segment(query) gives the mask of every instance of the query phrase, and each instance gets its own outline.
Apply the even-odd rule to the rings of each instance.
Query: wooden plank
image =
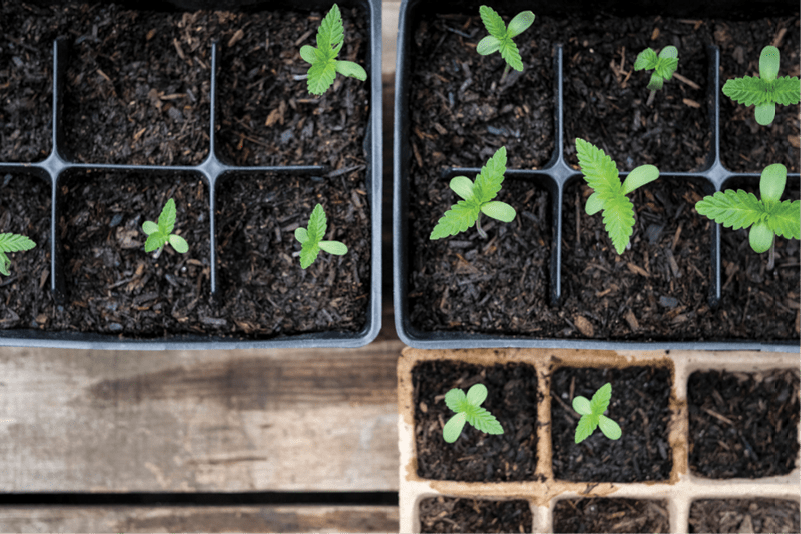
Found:
[[[0,508],[0,532],[282,532],[397,532],[399,527],[398,506],[305,506],[189,507],[163,507],[155,508],[133,507],[77,507],[10,507]]]

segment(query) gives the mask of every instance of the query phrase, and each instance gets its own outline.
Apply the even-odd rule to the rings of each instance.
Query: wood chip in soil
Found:
[[[522,500],[510,500],[498,501],[458,498],[439,496],[420,500],[420,511],[421,533],[479,533],[483,532],[492,533],[510,532],[517,533],[532,533],[533,519],[528,501]]]
[[[798,502],[776,499],[703,499],[691,502],[689,521],[689,532],[746,533],[801,532],[801,513]]]
[[[565,499],[556,502],[553,514],[553,531],[557,533],[668,533],[670,529],[667,502],[663,500],[640,500],[616,498],[591,498],[587,499]]]

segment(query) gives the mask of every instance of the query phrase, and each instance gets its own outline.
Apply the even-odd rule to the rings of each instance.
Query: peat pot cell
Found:
[[[551,379],[551,426],[553,475],[557,479],[579,482],[638,482],[668,480],[672,466],[672,451],[668,439],[668,426],[670,419],[669,399],[673,382],[672,369],[665,367],[629,367],[617,369],[563,367],[553,371]],[[617,440],[610,440],[598,428],[579,444],[575,444],[575,435],[580,416],[572,410],[573,398],[580,395],[590,400],[598,389],[606,383],[611,383],[611,401],[605,414],[620,426],[623,435]]]
[[[662,178],[638,189],[630,195],[636,214],[630,249],[618,255],[606,231],[601,212],[589,217],[585,210],[586,201],[592,191],[581,178],[572,180],[565,189],[563,212],[562,310],[574,328],[565,330],[562,336],[627,340],[691,340],[702,339],[717,332],[708,304],[711,280],[711,222],[694,211],[694,203],[713,191],[707,183],[699,179]]]
[[[425,533],[528,533],[532,532],[533,519],[529,503],[525,500],[493,500],[473,499],[439,496],[420,500],[419,507],[421,528],[420,532]]]
[[[801,528],[801,512],[798,502],[775,499],[732,499],[722,500],[706,499],[691,502],[689,518],[689,532],[743,533],[799,532]]]
[[[696,31],[694,25],[685,20],[635,17],[604,17],[591,20],[574,19],[568,34],[577,36],[567,40],[565,47],[565,150],[568,163],[578,165],[574,140],[579,137],[603,149],[617,164],[619,171],[626,172],[640,165],[653,163],[663,172],[687,172],[703,168],[711,151],[707,101],[708,71],[708,31]],[[649,47],[658,53],[666,46],[676,46],[679,59],[676,75],[664,83],[662,90],[657,91],[651,105],[647,103],[651,91],[647,87],[653,71],[634,71],[634,63],[639,53]]]
[[[753,105],[748,107],[736,103],[719,91],[720,102],[721,162],[726,168],[736,172],[751,172],[760,173],[765,166],[776,163],[783,163],[791,173],[799,173],[799,105],[785,106],[776,104],[774,120],[771,125],[761,126],[755,122]],[[799,62],[801,62],[799,21],[797,13],[794,17],[750,20],[746,22],[720,21],[715,26],[714,33],[715,43],[720,49],[720,88],[730,79],[759,75],[759,58],[762,48],[768,45],[776,46],[780,52],[780,67],[778,76],[799,76]]]
[[[689,466],[692,473],[703,477],[715,479],[742,478],[755,478],[788,475],[795,467],[799,452],[798,432],[799,418],[799,369],[789,369],[756,374],[734,373],[720,371],[696,372],[690,376],[687,388],[689,412]]]
[[[0,161],[12,162],[31,162],[44,160],[52,149],[52,55],[54,34],[51,24],[44,16],[49,10],[31,5],[24,5],[20,2],[1,2],[0,7],[0,150]]]
[[[96,4],[89,7],[64,6],[69,18],[69,32],[74,38],[70,43],[64,102],[65,155],[80,162],[95,163],[181,165],[200,164],[209,152],[209,98],[211,46],[202,23],[178,13],[132,11],[113,4],[101,6]]]
[[[221,303],[226,313],[237,318],[231,326],[232,332],[257,337],[325,331],[358,332],[365,326],[369,303],[371,251],[370,246],[370,211],[364,183],[364,171],[355,171],[334,177],[299,175],[271,175],[246,173],[226,175],[218,184],[217,217],[217,245]],[[341,257],[321,251],[314,263],[305,269],[301,268],[299,254],[301,246],[293,234],[298,227],[307,228],[312,211],[319,202],[324,209],[328,225],[323,239],[341,241],[349,250]]]
[[[66,289],[65,304],[57,309],[55,327],[61,329],[121,334],[137,337],[163,336],[169,333],[200,333],[215,329],[217,321],[208,304],[210,292],[209,244],[210,230],[208,189],[198,175],[182,172],[137,174],[133,173],[80,171],[60,177],[57,186],[58,239]],[[190,247],[187,253],[179,254],[168,244],[159,255],[143,251],[146,238],[141,225],[146,221],[156,221],[170,197],[174,200],[177,213],[173,232],[184,238]]]
[[[338,168],[364,163],[363,144],[369,119],[369,82],[338,75],[332,87],[321,96],[310,94],[307,87],[306,74],[310,65],[300,58],[298,51],[302,45],[316,46],[315,35],[326,12],[271,11],[250,13],[226,13],[220,41],[218,130],[220,158],[234,165],[285,165],[292,164],[323,165]],[[344,32],[344,45],[337,58],[355,62],[368,70],[367,57],[370,51],[368,13],[363,8],[340,8]]]
[[[36,246],[31,250],[5,254],[11,260],[7,268],[10,276],[0,275],[0,329],[25,328],[39,329],[46,327],[53,310],[53,301],[49,286],[51,262],[50,255],[51,188],[50,181],[33,175],[14,172],[10,173],[0,173],[0,233],[11,233],[23,235],[34,241]]]
[[[496,364],[490,367],[447,360],[419,362],[412,370],[414,394],[417,473],[421,478],[437,480],[456,480],[470,482],[502,482],[535,480],[536,459],[537,397],[537,380],[535,367],[521,363]],[[504,431],[501,435],[484,434],[466,423],[460,437],[453,443],[445,443],[443,436],[443,426],[455,413],[447,407],[444,397],[452,388],[461,388],[466,394],[470,387],[480,383],[487,387],[488,396],[481,406],[497,418]]]
[[[730,338],[746,338],[752,340],[799,340],[801,327],[801,311],[798,306],[801,294],[801,268],[799,264],[799,241],[775,236],[775,257],[773,270],[767,271],[768,253],[758,254],[750,248],[747,229],[735,230],[721,227],[721,267],[722,273],[721,302],[717,312],[717,320]],[[726,183],[726,189],[741,189],[754,194],[759,198],[758,178],[744,180],[739,178]],[[789,178],[782,200],[799,200],[799,180]]]
[[[488,236],[487,240],[482,239],[474,226],[459,234],[438,240],[429,240],[431,232],[445,212],[460,199],[448,186],[449,181],[439,178],[427,183],[414,202],[412,218],[413,236],[410,254],[410,316],[415,327],[427,331],[444,331],[453,330],[492,333],[540,333],[541,325],[553,315],[548,308],[551,235],[551,199],[546,189],[539,182],[507,177],[496,199],[510,204],[517,212],[516,218],[509,224],[481,215],[481,223]]]
[[[658,500],[646,500],[591,498],[589,499],[564,499],[556,502],[553,514],[553,531],[557,533],[583,533],[587,532],[622,533],[669,533],[669,518],[666,501]]]
[[[500,81],[506,64],[498,52],[485,57],[476,53],[476,44],[488,33],[476,10],[466,15],[424,14],[414,30],[411,45],[411,63],[409,109],[412,151],[411,174],[416,179],[412,191],[427,191],[426,186],[443,167],[479,167],[502,146],[507,146],[508,168],[527,169],[541,168],[547,164],[554,151],[554,91],[553,46],[558,35],[557,24],[552,19],[537,17],[532,26],[515,38],[525,69],[521,72],[511,69],[502,85]],[[508,25],[510,13],[500,12]]]

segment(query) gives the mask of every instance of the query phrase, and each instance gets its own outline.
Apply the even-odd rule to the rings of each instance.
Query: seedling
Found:
[[[321,23],[316,36],[317,47],[306,45],[300,48],[300,55],[303,60],[311,64],[307,74],[307,85],[309,93],[316,95],[320,95],[326,92],[333,83],[337,73],[365,81],[367,76],[365,70],[359,65],[354,62],[336,59],[343,45],[344,35],[344,30],[340,13],[338,6],[335,3]]]
[[[343,255],[347,253],[348,249],[344,244],[338,241],[322,241],[327,225],[326,217],[322,206],[318,203],[313,210],[309,220],[308,229],[300,227],[295,230],[295,237],[302,245],[300,256],[300,263],[302,268],[305,269],[311,265],[316,259],[321,249],[322,250],[335,255]]]
[[[480,406],[488,396],[488,390],[483,384],[476,384],[471,387],[466,396],[462,389],[455,388],[449,391],[445,397],[446,405],[456,413],[443,427],[443,438],[448,443],[454,443],[459,437],[466,421],[480,432],[496,435],[503,434],[503,429],[495,417],[488,411]]]
[[[603,221],[607,232],[619,256],[628,247],[635,222],[633,205],[626,195],[639,187],[655,180],[659,175],[658,169],[652,165],[642,165],[632,170],[621,185],[617,168],[614,161],[600,149],[586,141],[576,138],[576,146],[578,159],[585,180],[594,191],[587,200],[585,210],[588,215],[593,215],[603,209]]]
[[[32,240],[25,236],[11,233],[2,233],[0,236],[0,273],[6,276],[11,276],[8,267],[10,264],[10,260],[5,254],[9,252],[27,251],[37,246]]]
[[[657,91],[662,89],[664,81],[670,80],[677,68],[678,60],[678,52],[675,46],[667,46],[661,50],[658,56],[653,49],[647,48],[638,55],[633,66],[635,71],[644,70],[654,70],[647,88],[651,91],[648,99],[646,105],[650,106]]]
[[[501,57],[507,62],[500,83],[503,83],[511,67],[518,71],[523,71],[523,63],[517,46],[512,39],[524,31],[533,23],[535,16],[531,11],[521,12],[510,21],[508,28],[496,11],[489,7],[481,5],[479,9],[481,18],[490,35],[483,38],[477,45],[477,52],[482,55],[488,55],[500,50]]]
[[[143,231],[148,235],[145,245],[145,252],[148,253],[158,249],[156,257],[160,255],[164,247],[168,242],[176,252],[185,253],[188,251],[188,245],[185,239],[178,235],[172,233],[175,224],[176,214],[175,202],[171,197],[165,205],[158,219],[158,223],[150,221],[145,221],[142,226]]]
[[[438,222],[430,235],[430,239],[434,240],[454,235],[464,231],[476,224],[479,235],[486,240],[487,234],[481,227],[481,213],[504,222],[511,222],[517,216],[514,208],[503,202],[493,200],[500,191],[506,169],[506,147],[501,147],[488,161],[475,179],[475,183],[465,176],[458,176],[453,178],[449,185],[452,190],[463,199],[451,207]]]
[[[575,443],[578,444],[591,435],[598,426],[606,437],[612,440],[618,440],[622,434],[620,427],[616,422],[603,415],[611,401],[611,383],[607,383],[599,388],[593,396],[591,401],[582,396],[578,396],[573,399],[573,409],[581,415],[575,434]]]
[[[774,265],[775,234],[790,239],[801,239],[801,200],[790,200],[780,201],[786,184],[787,169],[783,164],[771,164],[762,171],[759,184],[761,200],[753,194],[740,190],[732,190],[720,191],[705,197],[695,205],[697,212],[728,228],[738,229],[751,227],[749,233],[749,242],[752,249],[759,254],[769,250],[767,270],[772,270]]]
[[[755,121],[761,125],[770,125],[775,117],[775,104],[789,105],[798,104],[801,99],[801,84],[798,77],[777,77],[780,64],[780,52],[776,47],[767,46],[762,49],[759,60],[759,77],[743,76],[745,77],[727,80],[722,89],[723,93],[737,103],[747,106],[755,105]]]

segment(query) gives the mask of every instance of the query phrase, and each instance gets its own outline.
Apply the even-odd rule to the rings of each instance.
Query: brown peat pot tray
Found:
[[[299,56],[300,45],[313,44],[322,17],[331,9],[332,1],[269,2],[246,0],[95,3],[35,1],[4,2],[0,11],[0,181],[0,231],[27,235],[38,245],[30,251],[11,254],[11,276],[0,280],[0,345],[43,346],[101,349],[355,347],[369,343],[379,332],[381,312],[380,248],[381,194],[381,6],[378,0],[339,1],[346,39],[339,57],[363,64],[369,76],[366,82],[340,76],[324,96],[308,94],[305,77],[308,66]],[[322,254],[306,271],[300,268],[294,230],[306,225],[316,203],[322,203],[329,221],[325,238],[343,241],[350,250],[344,257]],[[156,219],[169,197],[177,203],[175,231],[189,242],[189,252],[181,255],[167,246],[158,257],[144,253],[143,221]]]
[[[765,271],[766,257],[749,250],[746,231],[726,230],[696,212],[693,205],[704,196],[726,188],[756,188],[761,170],[770,163],[783,163],[789,171],[785,198],[799,198],[798,106],[778,106],[773,125],[760,128],[753,119],[753,109],[735,105],[720,90],[727,79],[754,74],[762,47],[772,43],[781,50],[781,73],[798,76],[800,30],[797,3],[783,0],[754,6],[746,2],[649,2],[634,5],[617,1],[497,2],[490,4],[508,21],[521,10],[532,10],[537,17],[531,27],[515,38],[525,67],[499,83],[505,65],[499,54],[479,56],[475,46],[487,33],[478,13],[479,2],[405,0],[401,7],[396,76],[394,178],[394,279],[396,328],[404,343],[419,348],[533,347],[626,349],[797,350],[799,345],[801,284],[798,241],[778,238],[776,268]],[[597,145],[615,160],[622,177],[641,164],[657,165],[661,177],[631,194],[637,217],[630,249],[618,256],[605,232],[601,215],[587,216],[583,207],[591,191],[582,179],[574,149],[577,136]],[[481,240],[475,229],[432,242],[428,235],[448,208],[459,199],[447,185],[455,175],[473,177],[501,145],[507,147],[507,173],[498,199],[513,206],[518,216],[509,224],[483,218],[489,238]],[[632,70],[636,55],[648,46],[658,50],[671,44],[679,49],[678,72],[648,106],[648,74]]]

